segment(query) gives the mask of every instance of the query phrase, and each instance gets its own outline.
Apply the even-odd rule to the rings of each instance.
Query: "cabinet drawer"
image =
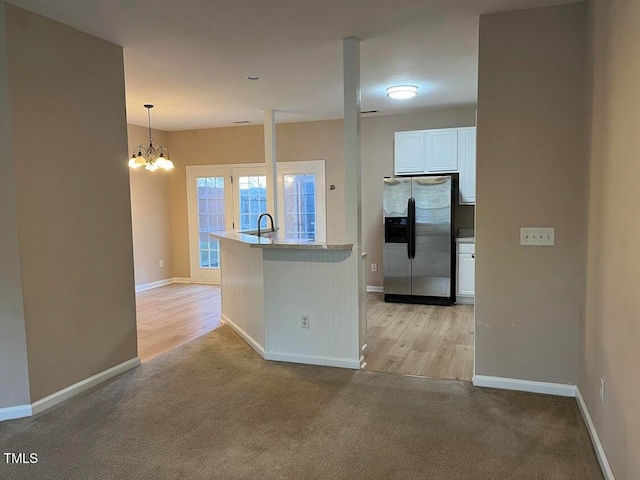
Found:
[[[475,253],[475,244],[471,243],[459,243],[458,246],[458,253],[460,254],[471,253]]]

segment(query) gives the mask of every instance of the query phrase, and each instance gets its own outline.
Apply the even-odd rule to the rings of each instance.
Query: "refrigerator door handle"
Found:
[[[414,259],[416,250],[415,227],[415,199],[411,197],[408,201],[408,255],[409,259]]]

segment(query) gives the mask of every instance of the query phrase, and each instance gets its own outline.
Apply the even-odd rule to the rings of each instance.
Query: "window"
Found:
[[[287,162],[278,163],[278,187],[279,237],[292,240],[326,242],[326,218],[324,168],[324,160],[313,161]]]
[[[210,237],[209,233],[217,231],[225,231],[225,225],[224,177],[200,177],[196,179],[197,185],[197,195],[198,205],[197,209],[198,219],[199,264],[201,268],[219,268],[219,241]]]
[[[285,174],[283,183],[284,187],[284,231],[286,239],[311,240],[316,240],[316,197],[315,186],[316,182],[314,174]]]
[[[266,175],[252,175],[250,176],[238,176],[238,194],[239,210],[240,226],[239,230],[252,230],[257,229],[258,216],[267,211],[266,188]],[[267,219],[264,217],[262,227],[266,226]]]

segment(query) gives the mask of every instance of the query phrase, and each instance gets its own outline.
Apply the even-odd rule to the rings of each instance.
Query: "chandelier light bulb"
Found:
[[[166,158],[163,166],[164,170],[168,170],[166,171],[172,170],[175,168],[173,163],[171,160],[167,159]]]

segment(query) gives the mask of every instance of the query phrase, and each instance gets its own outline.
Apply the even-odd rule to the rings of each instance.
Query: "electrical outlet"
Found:
[[[159,260],[159,267],[162,268],[164,267],[164,262],[161,258],[161,260]]]
[[[555,243],[555,228],[533,227],[525,227],[520,229],[520,244],[524,246],[553,246]]]
[[[605,398],[605,382],[603,378],[600,378],[600,391],[599,396],[601,404],[604,404]]]
[[[371,270],[372,272],[376,272],[378,271],[378,267],[377,263],[371,263]]]
[[[309,324],[309,315],[307,314],[302,314],[301,317],[301,328],[305,328],[308,329],[310,325]]]

